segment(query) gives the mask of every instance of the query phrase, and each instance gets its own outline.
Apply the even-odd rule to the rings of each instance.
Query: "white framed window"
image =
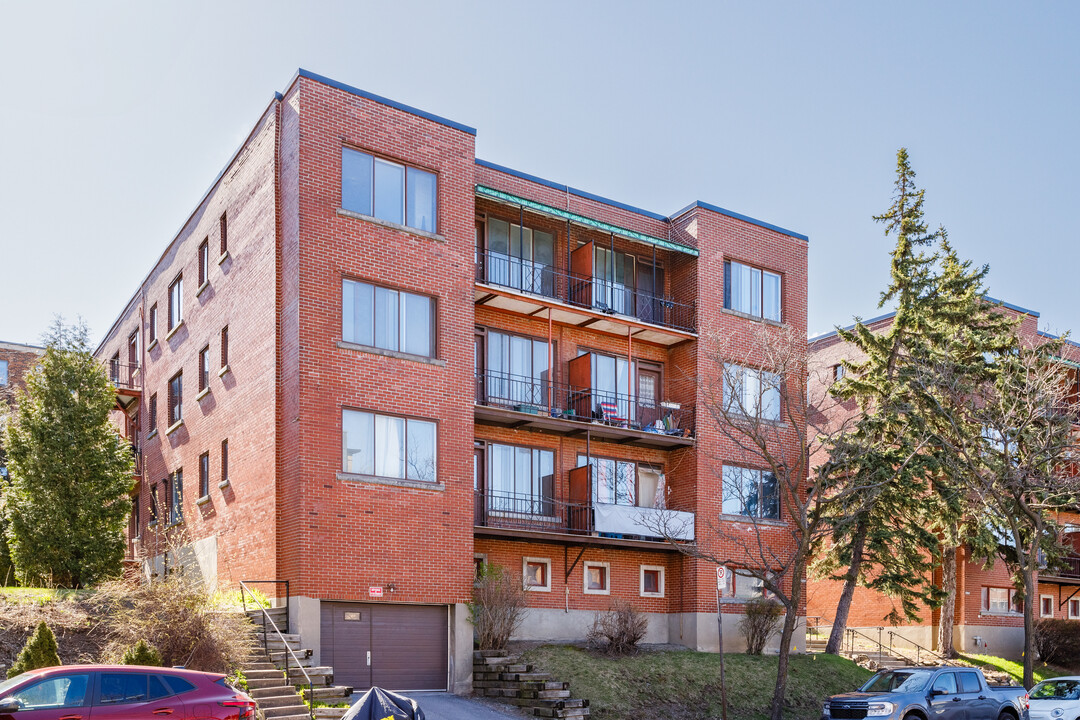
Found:
[[[1068,605],[1069,615],[1069,619],[1080,619],[1080,599],[1070,599]]]
[[[474,569],[476,578],[480,578],[483,573],[484,569],[487,564],[487,555],[483,553],[474,553]]]
[[[605,595],[610,594],[610,564],[606,562],[586,561],[583,566],[583,590],[585,594],[600,594]]]
[[[738,312],[779,322],[781,317],[782,279],[780,274],[732,261],[724,261],[724,307]]]
[[[522,563],[522,574],[526,588],[530,591],[551,592],[551,561],[547,558],[524,557]]]
[[[661,566],[640,565],[640,587],[639,594],[643,597],[664,597],[665,591],[665,568]]]
[[[725,363],[723,401],[726,410],[731,413],[773,421],[780,421],[780,378],[778,374],[758,369],[745,367],[735,364]]]
[[[1054,599],[1052,595],[1040,595],[1040,617],[1045,618],[1052,618],[1054,615]]]

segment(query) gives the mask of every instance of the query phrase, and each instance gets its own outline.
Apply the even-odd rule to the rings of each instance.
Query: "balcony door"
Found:
[[[489,330],[486,334],[486,352],[481,354],[479,341],[477,345],[477,370],[485,379],[486,404],[504,405],[521,411],[534,412],[547,407],[550,381],[548,344],[544,341]],[[485,365],[480,367],[481,357]]]
[[[637,291],[635,295],[634,315],[643,321],[658,324],[665,324],[663,299],[665,286],[663,269],[646,262],[638,262],[637,267]]]
[[[502,220],[492,218],[487,221],[487,282],[549,297],[554,295],[554,238],[552,234],[525,227]]]
[[[637,378],[637,392],[638,418],[642,428],[655,424],[660,417],[661,377],[660,369],[642,364],[638,367]]]

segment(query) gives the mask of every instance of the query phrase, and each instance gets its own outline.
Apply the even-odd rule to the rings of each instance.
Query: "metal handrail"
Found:
[[[912,645],[916,648],[916,663],[922,665],[921,656],[924,653],[935,659],[940,663],[945,663],[946,658],[939,653],[924,647],[908,638],[893,631],[889,631],[889,640],[890,653],[893,653],[893,647],[894,637],[898,637],[902,640]]]
[[[140,365],[136,363],[129,363],[115,362],[112,360],[108,360],[104,362],[106,368],[108,377],[115,387],[120,388],[135,390],[141,389],[140,370]]]
[[[849,639],[849,650],[854,656],[855,652],[855,637],[858,636],[877,644],[879,655],[885,655],[885,646],[882,641],[883,627],[877,627],[878,637],[876,640],[872,637],[852,628],[847,628],[846,633]],[[890,645],[890,650],[889,654],[897,657],[909,663],[920,664],[904,653],[898,652],[894,652]]]
[[[268,646],[267,623],[273,626],[273,630],[281,642],[286,652],[285,656],[285,677],[286,683],[290,683],[289,655],[295,662],[297,667],[303,674],[307,681],[309,692],[309,716],[314,720],[314,706],[315,698],[313,681],[270,616],[265,607],[260,606],[259,608],[263,615],[263,647],[269,659],[270,655]],[[245,588],[251,594],[251,589],[242,581],[240,581],[242,599]],[[255,582],[274,582],[272,581],[251,581]],[[286,614],[289,609],[286,605]]]
[[[288,609],[290,604],[290,584],[288,580],[249,580],[241,581],[241,599],[243,608],[246,613],[246,601],[244,591],[245,587],[251,594],[255,603],[255,596],[249,585],[254,584],[272,584],[276,586],[284,584],[285,590],[285,607],[286,611],[285,618],[285,633],[289,635],[290,629]]]
[[[487,251],[476,254],[476,280],[481,283],[503,287],[538,296],[547,297],[603,312],[635,318],[644,322],[696,333],[694,304],[677,302],[671,297],[633,288],[612,280],[570,272],[552,265],[502,253]]]

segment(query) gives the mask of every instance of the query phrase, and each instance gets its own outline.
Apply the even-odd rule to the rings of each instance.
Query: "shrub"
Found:
[[[646,635],[648,628],[648,618],[627,601],[615,600],[609,610],[603,613],[597,613],[592,626],[587,633],[586,642],[592,647],[613,655],[623,655],[633,652]]]
[[[774,600],[762,597],[756,597],[747,601],[744,611],[744,616],[738,625],[745,638],[748,655],[761,655],[765,646],[769,639],[777,630],[780,624],[783,613],[782,605]]]
[[[522,621],[526,605],[526,589],[521,576],[513,575],[501,566],[484,563],[480,574],[474,583],[473,600],[469,605],[470,620],[476,631],[479,649],[501,650],[505,648],[509,640]]]
[[[94,598],[101,604],[107,640],[102,654],[106,662],[115,662],[139,641],[144,641],[158,651],[162,666],[178,665],[198,670],[227,674],[242,663],[254,646],[253,626],[245,616],[235,612],[223,612],[200,582],[181,572],[172,573],[145,583],[132,579],[111,581],[100,586]]]
[[[1080,655],[1080,623],[1071,620],[1057,619],[1036,620],[1033,640],[1034,648],[1041,660],[1046,663],[1061,665],[1072,665]]]
[[[41,621],[34,632],[20,652],[13,666],[8,670],[7,677],[11,678],[28,671],[40,668],[58,666],[62,664],[58,655],[58,647],[53,633],[45,622]]]
[[[122,657],[120,663],[126,665],[155,666],[162,666],[162,659],[160,654],[156,648],[149,644],[143,639],[139,639],[136,643],[127,650]]]

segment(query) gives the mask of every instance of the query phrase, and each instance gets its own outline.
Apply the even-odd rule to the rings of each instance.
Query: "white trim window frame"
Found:
[[[583,563],[583,590],[584,594],[596,595],[610,595],[611,591],[611,578],[610,563],[601,561],[587,561]]]
[[[1054,596],[1042,594],[1040,597],[1040,618],[1054,618]],[[1045,612],[1046,602],[1049,601],[1049,613]]]
[[[1073,598],[1068,601],[1068,615],[1069,619],[1080,619],[1080,599]]]
[[[527,557],[523,557],[522,562],[522,572],[526,589],[531,592],[551,592],[551,561],[549,558]],[[535,576],[530,570],[530,565],[542,566],[543,583],[538,583],[531,582]]]
[[[646,565],[641,565],[639,571],[639,594],[641,597],[662,598],[665,596],[665,568],[662,566]],[[645,578],[647,572],[653,572],[657,573],[657,584],[658,592],[648,592],[645,588]]]

